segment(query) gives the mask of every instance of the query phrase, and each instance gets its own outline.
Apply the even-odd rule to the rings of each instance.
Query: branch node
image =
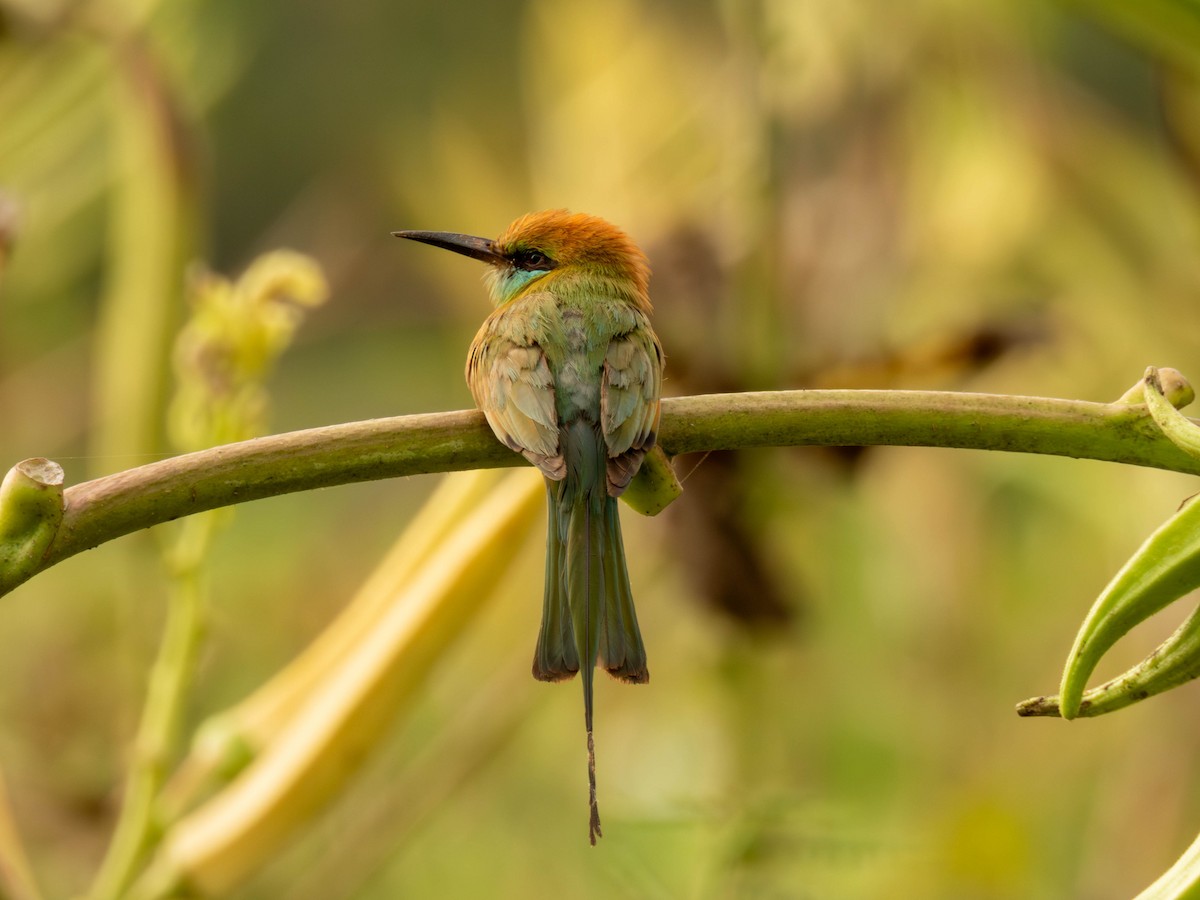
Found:
[[[23,581],[41,566],[43,556],[57,532],[64,513],[64,472],[57,463],[43,458],[31,458],[19,462],[8,472],[0,486],[0,588]]]

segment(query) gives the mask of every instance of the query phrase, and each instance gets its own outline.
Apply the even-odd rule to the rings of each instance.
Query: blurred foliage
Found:
[[[174,390],[167,410],[167,435],[175,450],[196,450],[257,437],[267,431],[268,394],[264,381],[292,341],[306,311],[323,303],[329,290],[319,264],[294,251],[276,251],[259,256],[235,283],[209,271],[191,271],[189,296],[191,312],[173,345]],[[204,572],[218,532],[229,523],[233,508],[208,510],[185,518],[176,528],[161,535],[166,573],[164,634],[147,677],[147,689],[114,834],[89,896],[94,900],[125,896],[143,862],[172,827],[162,792],[181,744],[185,708],[196,677],[196,662],[210,616],[211,596]]]
[[[176,341],[173,356],[176,386],[168,410],[168,435],[174,447],[185,452],[256,437],[266,432],[267,390],[263,383],[283,352],[292,341],[305,312],[324,303],[328,289],[320,267],[308,257],[290,251],[276,251],[259,257],[235,283],[211,272],[193,272],[190,294],[192,313]]]
[[[316,310],[271,384],[276,429],[469,405],[461,361],[486,303],[474,269],[438,254],[401,254],[387,232],[407,226],[493,234],[526,210],[565,205],[621,223],[648,251],[671,392],[821,385],[956,388],[1114,400],[1151,363],[1200,375],[1200,86],[1194,2],[1006,2],[855,3],[514,0],[463,5],[255,0],[0,0],[0,451],[6,460],[43,455],[63,462],[70,483],[165,453],[165,388],[189,262],[235,272],[265,249],[287,245],[319,260],[338,302]],[[704,460],[673,512],[655,520],[626,519],[633,580],[655,677],[647,689],[600,688],[596,729],[609,836],[594,852],[581,832],[576,692],[527,680],[542,581],[539,547],[522,548],[518,573],[435,671],[427,692],[341,803],[239,897],[565,896],[1129,897],[1168,867],[1200,827],[1200,724],[1185,712],[1193,687],[1088,724],[1018,720],[1011,704],[1054,683],[1077,622],[1120,563],[1196,486],[1182,476],[1084,462],[889,448],[847,457],[817,451],[744,453],[712,489]],[[86,885],[106,842],[165,596],[153,541],[136,536],[54,568],[6,599],[0,612],[0,754],[16,818],[49,896]],[[191,721],[233,703],[276,670],[326,624],[433,485],[428,478],[292,496],[245,507],[216,548],[210,576],[216,603]],[[710,574],[690,579],[707,540],[732,531],[748,569],[713,597]],[[785,611],[747,631],[735,589],[741,580]],[[1103,676],[1144,655],[1178,620],[1135,630]],[[701,517],[716,523],[689,556],[672,536]],[[735,615],[716,617],[695,601],[703,594]]]

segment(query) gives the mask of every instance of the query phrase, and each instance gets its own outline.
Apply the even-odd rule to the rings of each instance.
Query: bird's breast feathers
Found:
[[[618,301],[567,303],[546,291],[524,296],[492,312],[474,339],[467,360],[467,380],[476,402],[501,442],[524,455],[550,477],[560,477],[564,468],[559,448],[560,424],[582,417],[602,426],[610,456],[616,457],[632,449],[647,449],[653,444],[658,418],[662,365],[661,349],[643,312]]]

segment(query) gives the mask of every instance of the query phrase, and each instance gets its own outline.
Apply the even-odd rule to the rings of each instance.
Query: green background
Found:
[[[160,458],[170,341],[184,313],[183,266],[194,259],[233,277],[259,253],[286,245],[320,261],[333,286],[272,378],[272,430],[470,406],[461,364],[487,302],[476,263],[395,241],[393,228],[438,229],[493,235],[526,210],[560,206],[602,215],[623,226],[651,256],[656,327],[668,352],[668,394],[815,386],[955,389],[1114,400],[1154,363],[1200,378],[1200,12],[1195,1],[1031,3],[1008,0],[825,3],[541,0],[454,3],[228,0],[0,0],[0,233],[13,237],[0,274],[0,462],[42,455],[61,461],[70,483]],[[1193,478],[1090,462],[924,449],[882,448],[859,454],[793,449],[678,461],[688,493],[657,520],[624,514],[630,568],[654,679],[644,689],[599,683],[596,740],[606,838],[588,848],[579,686],[541,686],[527,677],[541,603],[540,537],[451,653],[345,797],[238,894],[243,897],[1128,897],[1166,870],[1200,828],[1199,727],[1192,687],[1095,721],[1019,720],[1014,702],[1053,689],[1079,620],[1125,557],[1197,487]],[[137,534],[65,562],[0,601],[0,758],[24,837],[52,897],[83,889],[104,848],[161,618],[163,579],[155,534]],[[435,483],[423,477],[295,495],[241,507],[211,559],[212,620],[189,716],[193,723],[237,701],[292,657],[344,604]],[[1130,635],[1098,674],[1111,676],[1146,653],[1187,611],[1172,611]]]

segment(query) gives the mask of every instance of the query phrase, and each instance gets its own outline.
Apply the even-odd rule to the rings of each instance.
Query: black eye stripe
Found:
[[[527,249],[514,252],[509,257],[511,264],[516,268],[528,271],[537,270],[545,270],[553,268],[555,264],[548,256],[540,251],[532,249]]]

